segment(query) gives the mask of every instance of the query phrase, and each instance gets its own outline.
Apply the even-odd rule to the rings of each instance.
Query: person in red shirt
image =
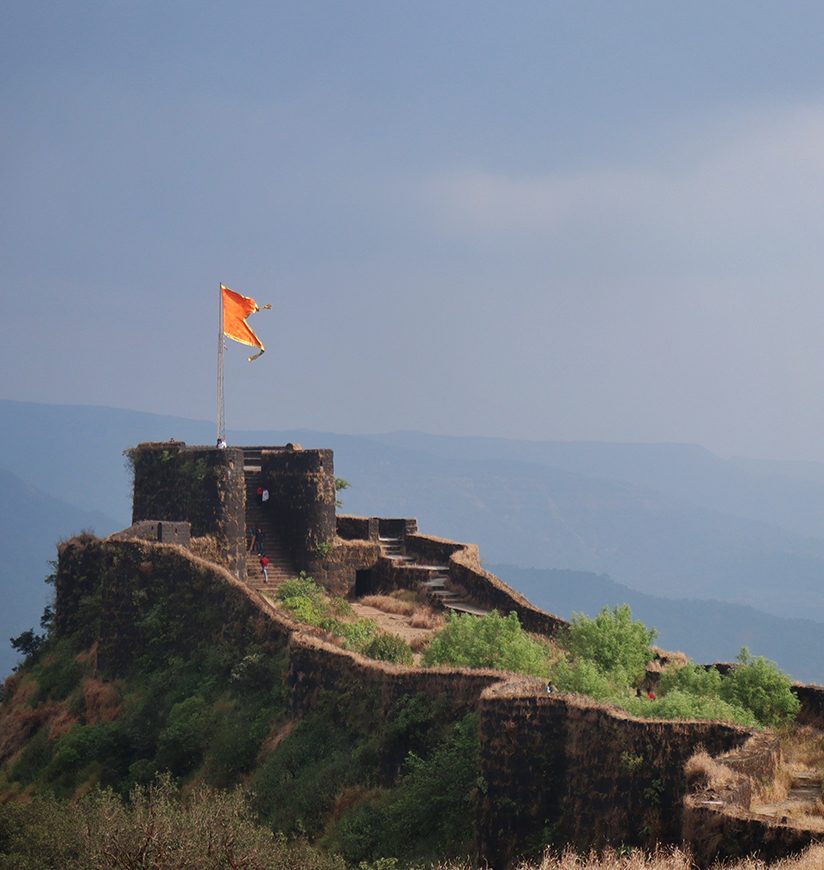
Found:
[[[260,559],[260,563],[263,574],[263,582],[268,584],[268,569],[269,561],[267,555],[261,555]]]

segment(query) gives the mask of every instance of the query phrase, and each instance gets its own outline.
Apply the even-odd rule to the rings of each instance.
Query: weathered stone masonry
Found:
[[[211,536],[215,538],[226,566],[241,578],[245,580],[245,483],[242,450],[234,447],[222,450],[204,447],[188,447],[183,442],[142,443],[130,452],[134,472],[133,523],[144,521],[185,521],[190,523],[192,536]]]
[[[715,755],[743,744],[752,732],[722,723],[641,720],[579,696],[545,694],[542,683],[495,672],[410,668],[372,661],[319,640],[286,617],[244,584],[245,496],[242,449],[188,448],[174,443],[140,445],[134,452],[135,476],[134,521],[142,524],[147,537],[162,538],[161,530],[147,521],[189,521],[194,535],[214,535],[233,574],[190,556],[182,548],[132,541],[102,543],[81,539],[61,549],[55,629],[66,634],[81,626],[83,596],[100,594],[106,616],[99,627],[98,654],[102,670],[115,675],[141,640],[135,633],[135,600],[144,602],[167,583],[189,582],[192,589],[177,589],[177,603],[184,607],[219,598],[223,624],[217,628],[288,650],[287,682],[296,716],[310,709],[319,697],[352,684],[379,700],[384,712],[404,693],[448,700],[457,716],[471,708],[480,711],[481,778],[486,790],[478,805],[476,831],[479,856],[495,868],[509,867],[521,852],[551,841],[587,844],[675,842],[687,838],[704,861],[737,837],[773,856],[809,841],[809,835],[789,828],[782,835],[738,809],[712,809],[689,800],[682,830],[682,808],[687,790],[683,764],[700,746]],[[421,562],[446,565],[451,579],[485,607],[517,612],[526,630],[552,636],[568,623],[539,609],[481,566],[477,547],[418,533],[414,520],[336,516],[332,451],[260,447],[261,474],[270,489],[271,510],[296,566],[309,572],[334,594],[354,595],[358,576],[368,574],[376,589],[415,588],[422,567],[393,561],[382,552],[380,537],[401,538],[406,552]],[[800,722],[824,723],[824,688],[798,685],[794,689],[802,702]]]

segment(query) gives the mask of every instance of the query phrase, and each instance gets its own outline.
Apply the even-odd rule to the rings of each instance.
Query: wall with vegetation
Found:
[[[681,804],[687,789],[683,764],[701,746],[716,754],[746,741],[751,731],[724,723],[642,720],[578,695],[547,695],[540,683],[525,681],[501,683],[483,692],[480,708],[480,774],[487,786],[478,808],[479,851],[495,867],[507,867],[520,850],[538,848],[543,843],[574,841],[579,848],[619,843],[648,845],[659,842],[677,842],[681,836]]]
[[[333,753],[319,781],[307,787],[305,813],[320,793],[330,808],[345,784],[333,766],[347,764],[357,740],[367,741],[381,774],[380,789],[389,788],[401,771],[409,750],[426,751],[421,722],[459,723],[465,716],[476,716],[477,738],[463,732],[479,759],[462,762],[478,766],[460,773],[475,797],[463,812],[470,815],[474,803],[476,851],[494,867],[505,867],[519,854],[549,842],[586,844],[673,842],[681,839],[682,803],[688,789],[683,765],[700,746],[714,756],[744,743],[752,732],[724,723],[642,720],[580,696],[546,693],[543,681],[491,671],[406,667],[378,662],[334,646],[287,617],[226,570],[173,545],[82,536],[61,545],[56,580],[55,640],[68,640],[94,657],[84,701],[86,716],[117,681],[153,662],[161,676],[195,657],[205,668],[220,649],[214,685],[286,685],[283,707],[273,707],[274,694],[256,711],[242,763],[251,770],[266,734],[278,727],[274,709],[310,734],[318,728],[320,744],[301,736],[301,752]],[[714,816],[708,829],[708,807],[689,801],[684,830],[715,830],[715,842],[744,842],[783,854],[807,835],[789,827],[782,833],[767,829],[736,809]],[[41,744],[57,739],[71,724],[46,693],[42,705],[17,705],[18,716],[0,724],[0,759],[16,756],[33,734],[43,734]],[[351,857],[368,857],[380,841],[380,829],[370,827],[372,809],[341,824],[335,846]],[[183,770],[199,762],[166,725],[157,753],[166,753]],[[274,757],[255,783],[269,795],[278,793],[286,762]],[[166,706],[190,728],[201,703],[181,691],[181,699]],[[244,719],[237,719],[225,738],[224,766],[236,756],[229,743],[245,736]],[[401,825],[401,809],[391,809],[390,792],[381,792],[383,822]],[[696,848],[709,853],[707,842],[695,836]],[[227,702],[243,716],[244,700]],[[756,752],[741,757],[762,764]],[[444,788],[429,772],[431,788]],[[196,751],[210,752],[211,739]]]
[[[245,508],[246,502],[243,451],[238,448],[221,449],[205,447],[190,447],[181,442],[141,443],[127,453],[134,472],[132,523],[148,520],[186,521],[190,523],[192,536],[213,536],[217,542],[223,563],[240,577],[245,579]]]
[[[113,539],[104,542],[89,536],[82,536],[61,544],[56,575],[55,632],[58,638],[72,636],[84,646],[95,646],[99,672],[110,679],[128,672],[136,655],[157,643],[158,625],[163,624],[162,633],[174,637],[176,643],[195,647],[210,635],[239,648],[264,642],[269,649],[284,648],[296,626],[227,570],[195,557],[179,546]]]
[[[463,669],[449,669],[437,670],[400,666],[369,659],[305,634],[292,636],[290,646],[288,682],[294,710],[301,711],[309,709],[324,692],[357,693],[369,698],[369,702],[380,715],[384,714],[403,696],[420,695],[433,701],[442,700],[452,708],[456,717],[476,708],[483,689],[501,681],[501,672]]]

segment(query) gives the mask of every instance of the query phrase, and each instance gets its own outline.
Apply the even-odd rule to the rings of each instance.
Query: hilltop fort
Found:
[[[453,721],[472,712],[479,720],[478,787],[473,809],[475,854],[494,867],[507,867],[523,852],[550,842],[587,846],[688,842],[700,862],[756,850],[770,858],[796,851],[822,835],[788,819],[778,824],[751,811],[753,777],[767,780],[774,772],[781,752],[776,737],[724,722],[641,719],[579,695],[547,694],[543,680],[496,671],[394,664],[370,659],[328,641],[277,607],[274,594],[281,583],[305,571],[332,594],[354,601],[376,593],[413,590],[437,610],[482,616],[493,610],[516,614],[525,630],[552,638],[568,626],[564,620],[535,606],[482,567],[477,546],[420,533],[414,519],[338,515],[332,451],[301,449],[299,445],[215,448],[161,442],[140,444],[128,452],[134,473],[133,526],[103,541],[82,536],[60,546],[54,629],[58,638],[82,634],[93,654],[95,675],[106,682],[125,677],[159,610],[174,614],[173,644],[220,642],[244,656],[247,649],[264,650],[283,670],[290,714],[296,720],[333,701],[336,721],[351,728],[393,717],[409,697],[421,697]],[[700,750],[714,756],[728,772],[723,790],[691,792],[688,762]],[[824,724],[824,688],[796,685],[802,723]],[[251,542],[254,530],[262,531],[270,564],[270,582],[265,584]],[[43,724],[43,717],[0,746],[0,762],[18,752],[24,739]],[[401,741],[380,762],[390,778],[409,746]]]

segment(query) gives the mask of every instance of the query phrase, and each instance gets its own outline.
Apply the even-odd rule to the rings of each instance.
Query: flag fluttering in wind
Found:
[[[248,358],[250,362],[258,358],[264,353],[265,349],[262,343],[246,321],[250,315],[260,310],[255,300],[238,293],[221,284],[220,288],[222,296],[223,310],[223,335],[237,342],[260,349]],[[269,309],[272,305],[265,305],[264,308]]]

